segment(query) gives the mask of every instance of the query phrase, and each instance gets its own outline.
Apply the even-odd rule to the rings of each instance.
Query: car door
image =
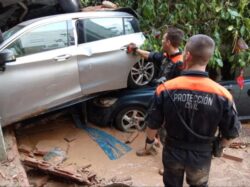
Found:
[[[221,82],[223,86],[227,88],[232,95],[234,99],[238,113],[240,117],[240,119],[250,119],[250,78],[250,68],[248,67],[249,68],[245,68],[244,79],[244,85],[242,89],[241,89],[236,80],[239,75],[239,71],[236,71],[236,75],[235,80],[225,81]]]
[[[78,61],[80,76],[80,82],[83,94],[87,94],[91,93],[118,89],[127,87],[127,81],[130,70],[134,64],[140,59],[134,55],[128,54],[124,51],[124,46],[132,42],[141,45],[144,40],[144,35],[130,25],[126,24],[126,19],[131,19],[133,18],[111,17],[105,17],[103,18],[90,18],[80,19],[77,21],[78,35]]]
[[[21,35],[6,47],[14,52],[16,56],[16,62],[7,63],[5,71],[0,72],[0,83],[1,87],[0,92],[0,115],[3,119],[5,125],[27,117],[28,116],[39,114],[48,110],[54,107],[73,100],[81,96],[81,89],[79,83],[78,69],[77,62],[77,58],[75,53],[76,49],[74,38],[72,23],[71,21],[61,21],[59,22],[47,23],[31,29]]]
[[[238,112],[240,116],[241,119],[250,119],[250,67],[246,67],[244,70],[244,85],[242,89],[240,89],[239,93],[238,108]]]

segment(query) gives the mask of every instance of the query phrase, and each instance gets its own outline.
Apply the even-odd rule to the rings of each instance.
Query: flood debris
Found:
[[[87,176],[83,176],[76,171],[78,170],[70,170],[61,166],[56,166],[48,162],[41,160],[39,160],[35,158],[26,157],[22,159],[23,164],[29,167],[39,170],[48,174],[61,177],[87,185],[91,185],[91,183]]]
[[[7,155],[7,159],[1,162],[0,163],[0,186],[29,186],[29,184],[27,176],[25,171],[20,161],[20,158],[17,146],[15,135],[13,129],[9,128],[8,129],[4,129],[4,136],[6,145]]]
[[[3,179],[7,179],[4,173],[0,170],[0,175]]]
[[[241,142],[234,142],[230,144],[229,148],[240,149],[244,149],[249,145],[247,143]]]
[[[132,181],[132,177],[130,176],[118,177],[116,176],[110,179],[105,183],[103,183],[103,186],[108,187],[127,187],[132,186],[133,182]]]
[[[55,165],[55,163],[50,163],[46,161],[33,158],[27,156],[22,159],[22,161],[24,165],[36,170],[52,176],[61,177],[65,179],[70,180],[74,182],[92,187],[101,186],[111,187],[112,186],[132,186],[133,182],[132,183],[132,179],[130,176],[120,177],[115,176],[110,179],[107,180],[103,178],[98,177],[96,172],[90,170],[91,164],[88,164],[77,169],[77,166],[73,164],[70,164],[66,166],[59,165]],[[31,183],[36,183],[40,184],[35,186],[40,186],[41,182],[43,185],[48,181],[49,177],[41,177],[37,179],[37,177],[33,177],[35,178]]]
[[[43,156],[53,149],[55,145],[62,150],[66,151],[67,149],[67,143],[59,140],[42,140],[40,141],[36,144],[35,149],[33,152],[34,154],[39,156]]]
[[[32,152],[32,148],[29,146],[22,144],[18,146],[18,151],[25,154],[30,154]]]
[[[68,142],[69,143],[77,139],[77,133],[76,132],[74,133],[71,132],[67,134],[64,138],[64,140]]]
[[[33,171],[32,177],[29,182],[30,182],[30,186],[31,185],[34,187],[41,187],[45,185],[45,183],[46,185],[49,179],[49,176],[47,175],[41,174],[37,172],[35,172],[35,175]]]
[[[101,5],[91,6],[86,7],[81,10],[81,11],[85,12],[83,11],[90,11],[105,10],[110,10],[118,8],[118,5],[110,1],[104,0],[106,1],[103,1]]]
[[[241,162],[243,161],[243,158],[240,158],[240,157],[225,153],[223,153],[223,158],[229,159],[234,161]]]
[[[65,159],[66,161],[66,155],[65,151],[64,151],[57,147],[56,147],[52,149],[47,153],[43,156],[43,160],[49,162],[49,163],[53,163],[54,165],[58,165],[62,163]]]
[[[125,141],[126,144],[130,144],[138,137],[139,133],[138,131],[135,131],[131,133]]]

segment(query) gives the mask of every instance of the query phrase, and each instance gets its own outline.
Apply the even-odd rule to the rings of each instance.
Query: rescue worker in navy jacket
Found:
[[[167,134],[162,157],[164,168],[163,181],[166,186],[172,186],[177,187],[183,185],[184,173],[186,174],[186,181],[191,186],[207,186],[212,156],[212,142],[199,138],[193,134],[184,125],[181,119],[182,118],[192,131],[202,136],[210,137],[214,137],[218,128],[221,134],[220,145],[224,147],[228,146],[233,139],[239,136],[239,130],[241,125],[239,121],[232,96],[225,88],[208,78],[208,74],[205,70],[208,63],[213,54],[215,45],[213,40],[208,36],[199,34],[192,36],[187,43],[184,50],[184,60],[187,64],[187,70],[183,71],[180,76],[164,83],[157,87],[155,93],[152,107],[146,120],[147,126],[146,132],[147,136],[145,150],[149,150],[153,147],[157,130],[164,124]]]
[[[183,58],[182,53],[179,48],[179,46],[180,46],[184,36],[184,32],[182,30],[172,27],[171,26],[163,36],[162,43],[163,52],[151,52],[140,49],[137,48],[134,44],[130,45],[133,49],[136,54],[138,54],[146,60],[160,64],[160,70],[159,74],[156,78],[156,79],[165,78],[165,80],[169,80],[176,77],[180,75],[180,73],[184,66],[183,65]],[[156,82],[157,84],[157,80],[155,80]]]

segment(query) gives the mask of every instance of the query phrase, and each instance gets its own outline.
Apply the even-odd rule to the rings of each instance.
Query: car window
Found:
[[[134,33],[139,32],[139,29],[138,22],[135,18],[131,17],[129,18],[124,18],[124,26],[125,34],[130,34]]]
[[[3,34],[3,39],[5,40],[12,36],[13,35],[24,27],[25,26],[18,25],[14,27],[13,27],[7,31],[6,30]]]
[[[123,22],[122,18],[93,18],[89,19],[79,20],[78,25],[78,33],[79,41],[78,43],[88,42],[97,41],[103,39],[119,36],[124,34],[123,23]]]
[[[28,32],[23,35],[9,46],[7,48],[13,51],[17,58],[18,57],[33,54],[40,52],[42,52],[65,47],[72,45],[74,45],[74,41],[73,30],[72,25],[70,21],[64,21],[62,22],[52,23],[50,24],[41,26],[34,29],[32,31]]]

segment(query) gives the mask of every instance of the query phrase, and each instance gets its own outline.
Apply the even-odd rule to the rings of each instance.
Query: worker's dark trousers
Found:
[[[200,167],[199,169],[196,167],[192,167],[185,165],[181,164],[181,163],[174,160],[168,155],[168,151],[164,150],[166,151],[163,151],[163,157],[162,157],[164,168],[163,180],[165,187],[182,187],[183,185],[184,173],[186,173],[186,181],[190,186],[191,187],[205,187],[207,186],[210,168],[210,164],[205,166]]]

